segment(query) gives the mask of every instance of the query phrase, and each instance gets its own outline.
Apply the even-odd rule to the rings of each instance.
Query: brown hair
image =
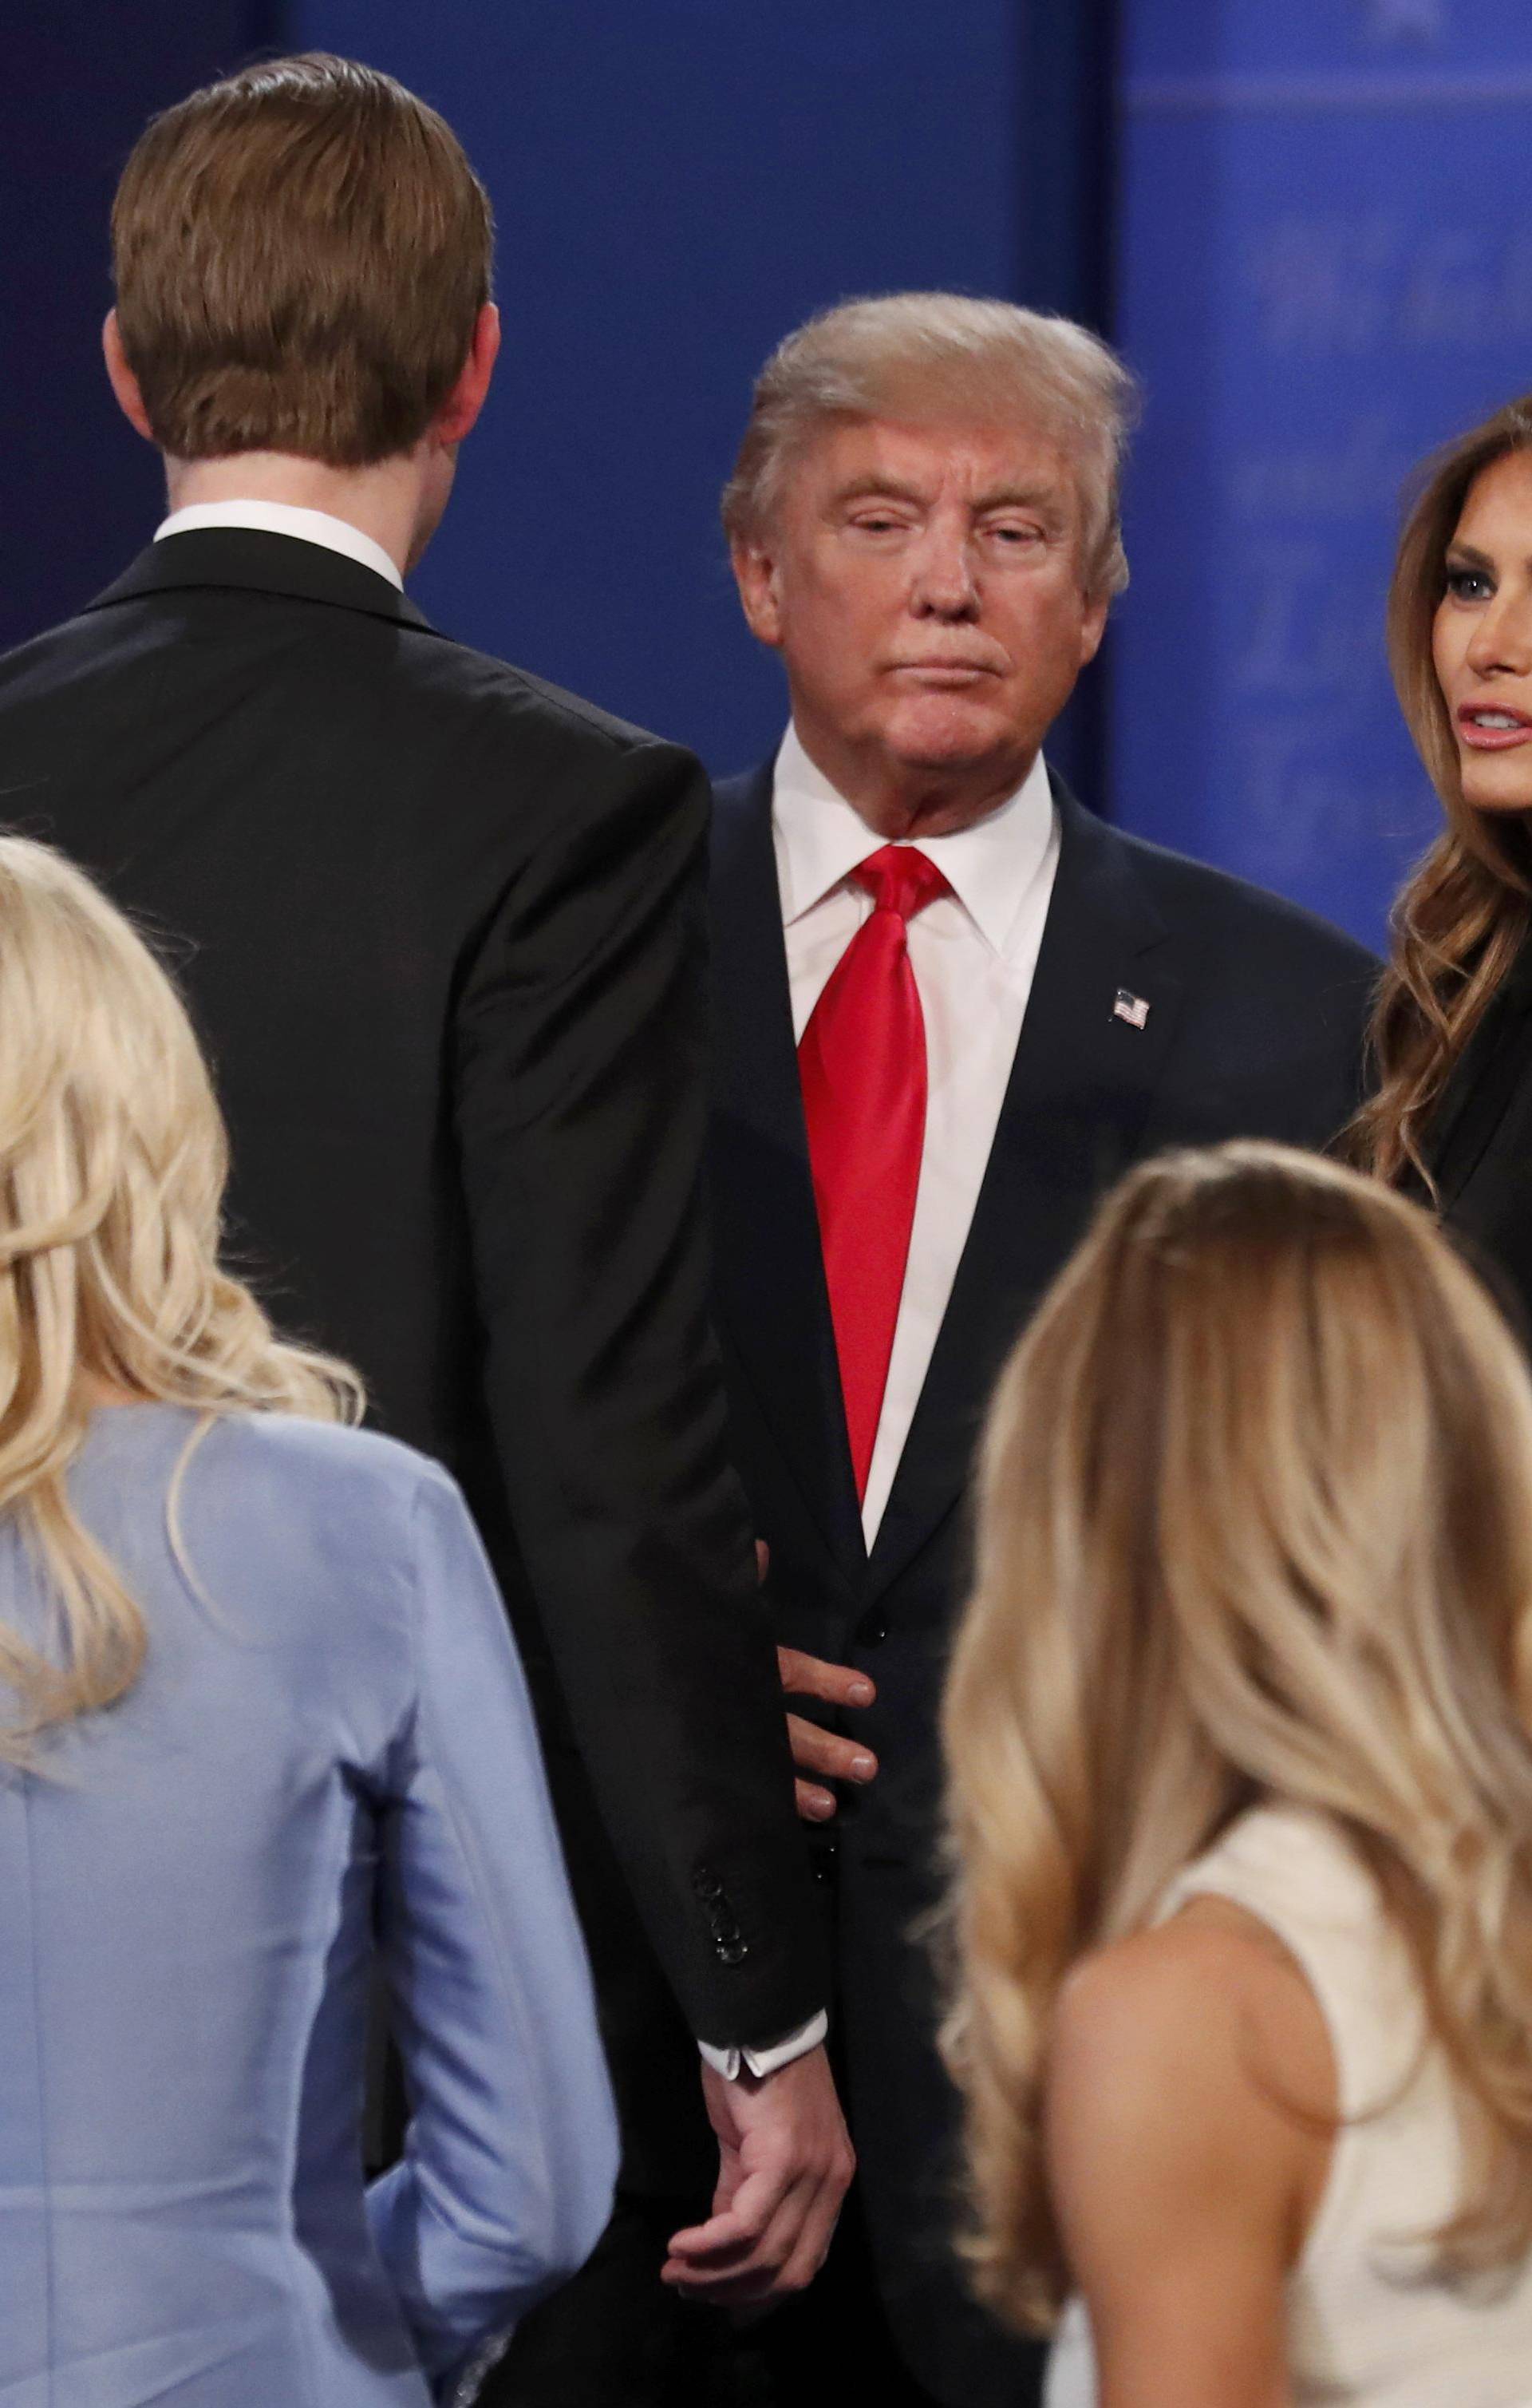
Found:
[[[1060,1985],[1080,1957],[1150,1924],[1169,1883],[1253,1804],[1321,1815],[1367,1870],[1412,1966],[1425,2023],[1451,2078],[1466,2148],[1456,2212],[1434,2236],[1439,2274],[1520,2265],[1532,2246],[1532,1390],[1525,1360],[1483,1288],[1420,1208],[1355,1172],[1275,1145],[1246,1143],[1159,1157],[1126,1177],[1052,1288],[1001,1379],[983,1440],[975,1588],[956,1641],[944,1710],[957,1980],[943,2043],[966,2099],[977,2287],[1013,2322],[1046,2324],[1068,2286],[1042,2159],[1046,2051]]]
[[[1483,471],[1512,452],[1532,450],[1531,394],[1511,404],[1428,460],[1401,538],[1387,605],[1388,650],[1400,707],[1446,815],[1446,827],[1418,865],[1394,907],[1392,949],[1370,1028],[1378,1088],[1353,1125],[1350,1143],[1354,1158],[1388,1180],[1412,1166],[1429,1183],[1420,1142],[1453,1068],[1514,959],[1532,922],[1532,845],[1519,819],[1479,812],[1464,797],[1457,750],[1433,659],[1433,624],[1445,591],[1445,557],[1470,490]]]
[[[113,204],[112,238],[120,333],[157,444],[174,458],[205,459],[265,449],[313,458],[337,467],[362,466],[412,449],[446,400],[468,353],[477,315],[490,294],[494,225],[488,198],[446,122],[391,78],[358,63],[314,52],[262,64],[198,91],[151,122],[130,156]]]

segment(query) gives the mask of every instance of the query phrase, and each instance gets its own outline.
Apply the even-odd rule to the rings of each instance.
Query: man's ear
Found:
[[[138,381],[127,360],[122,345],[115,308],[107,314],[102,332],[103,351],[107,378],[120,408],[136,433],[151,444],[155,439],[143,403]]]
[[[1095,598],[1087,597],[1081,626],[1080,666],[1081,669],[1095,658],[1103,638],[1110,605],[1110,595],[1104,595]]]
[[[458,377],[430,432],[434,439],[444,447],[458,444],[471,432],[485,401],[500,349],[501,334],[498,308],[486,303],[478,313],[466,357]]]
[[[736,538],[730,545],[731,560],[746,621],[755,638],[772,648],[780,648],[782,638],[781,615],[777,560],[769,543],[757,538]]]

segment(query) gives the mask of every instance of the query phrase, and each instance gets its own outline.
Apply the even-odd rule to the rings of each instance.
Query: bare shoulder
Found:
[[[1056,2004],[1052,2057],[1061,2075],[1081,2058],[1101,2072],[1110,2064],[1181,2056],[1204,2060],[1210,2040],[1232,2039],[1238,2030],[1281,2049],[1285,2030],[1301,2045],[1303,2026],[1324,2038],[1323,2016],[1300,1966],[1268,1925],[1230,1900],[1210,1895],[1196,1898],[1168,1922],[1109,1945],[1080,1961],[1067,1978]]]
[[[1050,2166],[1065,2226],[1100,2221],[1095,2202],[1110,2199],[1124,2220],[1154,2219],[1161,2229],[1203,2213],[1281,2231],[1285,2257],[1295,2256],[1327,2171],[1329,2142],[1324,2127],[1336,2109],[1335,2070],[1324,2015],[1300,1967],[1267,1926],[1229,1901],[1202,1897],[1161,1928],[1133,1935],[1085,1958],[1067,1978],[1057,2003],[1048,2058],[1046,2114]]]

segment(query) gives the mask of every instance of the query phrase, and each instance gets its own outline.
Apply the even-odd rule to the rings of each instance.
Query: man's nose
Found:
[[[1499,673],[1524,676],[1532,671],[1532,595],[1509,594],[1501,590],[1476,619],[1464,658],[1475,676],[1487,677]]]
[[[962,620],[974,617],[979,607],[979,592],[969,545],[963,535],[930,529],[914,560],[909,599],[913,615]]]

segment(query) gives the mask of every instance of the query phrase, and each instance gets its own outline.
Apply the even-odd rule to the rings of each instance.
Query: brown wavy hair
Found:
[[[982,1449],[975,1585],[956,1641],[943,1713],[952,1880],[945,1925],[952,1978],[944,2052],[965,2096],[975,2287],[1023,2329],[1047,2327],[1068,2286],[1042,2154],[1047,2045],[1059,1987],[1079,1958],[1152,1923],[1168,1884],[1253,1805],[1295,1808],[1323,1816],[1368,1873],[1412,1967],[1427,2035],[1450,2074],[1464,2143],[1462,2188],[1429,2270],[1447,2280],[1524,2262],[1532,2234],[1532,1378],[1488,1294],[1420,1207],[1355,1171],[1275,1145],[1246,1143],[1162,1156],[1128,1175],[1047,1297],[999,1383]]]
[[[1388,656],[1403,714],[1443,809],[1447,824],[1412,873],[1393,909],[1391,950],[1369,1029],[1377,1086],[1350,1130],[1347,1149],[1353,1162],[1392,1182],[1411,1168],[1431,1187],[1421,1144],[1448,1078],[1532,925],[1532,842],[1520,818],[1478,812],[1464,797],[1457,747],[1433,660],[1433,628],[1445,590],[1445,557],[1470,489],[1483,471],[1511,453],[1532,450],[1532,396],[1528,394],[1444,448],[1426,462],[1400,541],[1387,605]]]

